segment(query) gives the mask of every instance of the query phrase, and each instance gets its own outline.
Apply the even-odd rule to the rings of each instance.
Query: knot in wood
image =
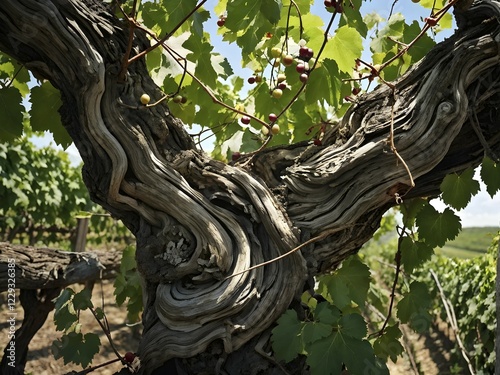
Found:
[[[443,101],[445,102],[440,103],[438,107],[437,112],[438,117],[442,117],[450,113],[454,110],[454,107],[452,103],[447,101]]]

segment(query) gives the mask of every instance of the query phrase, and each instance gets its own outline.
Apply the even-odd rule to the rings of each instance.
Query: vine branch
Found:
[[[392,316],[392,311],[394,304],[396,292],[396,289],[399,277],[401,266],[401,258],[402,252],[401,247],[403,236],[405,232],[406,228],[404,225],[398,238],[398,248],[395,257],[396,266],[395,269],[396,270],[392,287],[390,297],[391,297],[387,316],[380,330],[370,335],[370,337],[376,337],[380,336],[384,333],[387,326]]]
[[[467,364],[470,374],[474,375],[475,371],[470,360],[468,356],[467,351],[461,339],[455,314],[453,307],[451,303],[444,293],[444,291],[440,283],[437,275],[434,270],[430,269],[430,273],[434,280],[439,291],[440,297],[442,301],[449,321],[462,355]]]

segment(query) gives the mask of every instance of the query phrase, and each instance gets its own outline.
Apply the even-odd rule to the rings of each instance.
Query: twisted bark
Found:
[[[469,12],[461,16],[459,32],[438,47],[396,83],[394,92],[385,85],[362,97],[343,118],[339,128],[327,135],[323,148],[301,144],[279,147],[261,152],[245,168],[218,162],[198,151],[180,121],[171,116],[166,103],[151,107],[138,106],[138,98],[146,91],[155,102],[162,95],[149,76],[142,59],[131,65],[123,82],[118,78],[128,39],[127,24],[117,19],[98,0],[4,0],[0,12],[0,49],[51,81],[62,92],[62,120],[84,159],[84,179],[93,199],[122,220],[137,237],[137,262],[145,287],[144,334],[139,354],[146,374],[170,358],[190,357],[206,351],[212,343],[221,341],[226,353],[236,352],[269,327],[285,310],[302,289],[307,277],[332,269],[366,242],[377,228],[381,216],[400,196],[411,197],[435,194],[444,175],[479,164],[485,147],[497,155],[500,145],[497,105],[499,97],[499,22],[490,16],[500,14],[498,1],[478,1]],[[332,235],[270,265],[230,278],[226,277],[280,255],[327,230]],[[407,164],[417,185],[409,190],[409,176],[390,149],[387,142],[393,113],[395,146]],[[133,55],[149,46],[143,33],[135,32]]]

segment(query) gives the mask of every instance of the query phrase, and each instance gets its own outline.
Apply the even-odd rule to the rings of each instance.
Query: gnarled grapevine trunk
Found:
[[[497,106],[499,95],[499,23],[492,15],[500,15],[498,1],[479,1],[470,13],[461,15],[461,31],[438,47],[395,84],[395,92],[384,86],[365,96],[347,112],[338,129],[327,135],[322,148],[303,143],[259,152],[245,167],[220,163],[199,152],[180,122],[171,115],[165,103],[152,107],[139,106],[139,97],[147,92],[155,102],[163,94],[155,87],[142,60],[130,65],[124,80],[118,79],[128,40],[128,26],[115,18],[100,0],[4,0],[0,12],[0,49],[51,81],[63,94],[62,118],[84,161],[84,178],[93,199],[122,220],[137,237],[137,260],[145,290],[144,334],[139,352],[144,372],[148,374],[170,358],[189,357],[205,352],[198,360],[210,363],[222,353],[213,348],[219,344],[244,366],[255,358],[239,354],[265,331],[301,292],[307,277],[332,269],[366,242],[377,228],[381,215],[401,196],[411,197],[435,194],[445,174],[479,164],[485,148],[498,154],[500,146]],[[277,262],[231,278],[233,274],[283,254],[308,239],[327,232],[329,236]],[[388,138],[393,116],[395,146],[409,168],[417,186],[410,190],[409,175],[389,147]],[[136,31],[133,54],[149,46],[143,34]],[[234,363],[230,356],[224,366],[229,367]],[[487,140],[481,144],[479,134]]]

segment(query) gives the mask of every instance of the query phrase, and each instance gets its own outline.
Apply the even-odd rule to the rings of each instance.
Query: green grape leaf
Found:
[[[227,18],[225,24],[226,27],[233,31],[243,31],[247,29],[249,25],[256,21],[254,20],[260,12],[260,8],[262,7],[262,2],[267,0],[259,0],[255,1],[245,0],[236,0],[228,2],[226,9],[227,13]]]
[[[322,18],[317,15],[309,13],[302,16],[302,22],[308,25],[304,33],[303,38],[308,41],[307,46],[317,52],[321,47],[324,41],[324,29],[323,31],[324,22]],[[333,59],[332,57],[326,56],[324,51],[321,56]],[[297,29],[300,27],[297,25]]]
[[[333,305],[327,302],[320,302],[314,311],[314,316],[315,320],[328,325],[332,325],[336,324],[341,317],[341,311]]]
[[[437,211],[429,203],[418,212],[416,219],[416,223],[419,229],[419,236],[422,237],[429,246],[433,246],[442,247],[447,240],[452,240],[457,236],[461,229],[461,225],[460,218],[454,214],[454,213],[451,209],[447,208],[441,213]]]
[[[340,354],[343,345],[342,336],[336,332],[334,334],[320,340],[314,341],[307,349],[308,354],[306,362],[311,368],[312,373],[316,375],[340,375],[342,368],[343,358]]]
[[[128,299],[127,306],[127,317],[128,321],[133,322],[138,321],[139,315],[143,308],[142,297],[142,289],[139,275],[136,269],[135,252],[135,248],[132,246],[127,246],[123,252],[122,260],[120,268],[120,272],[115,279],[114,286],[114,294],[117,305],[120,306]]]
[[[59,91],[52,86],[47,80],[41,86],[33,87],[31,91],[31,95],[30,99],[32,106],[29,112],[31,128],[35,131],[50,131],[53,135],[55,142],[65,148],[67,148],[72,142],[72,140],[63,126],[61,122],[61,118],[58,110],[62,103]]]
[[[190,60],[196,62],[195,75],[199,79],[205,84],[213,88],[217,85],[219,77],[226,78],[233,73],[227,60],[222,57],[221,55],[212,53],[213,47],[210,43],[204,41],[197,35],[193,34],[182,46],[192,52],[186,57]]]
[[[385,329],[383,334],[377,338],[373,344],[373,348],[376,355],[386,361],[389,357],[395,364],[398,357],[404,352],[404,348],[400,341],[402,334],[399,324],[395,324],[397,325],[389,326]]]
[[[0,55],[0,74],[0,79],[6,80],[7,82],[11,82],[11,86],[18,89],[24,99],[30,90],[28,84],[31,78],[28,70],[14,60],[8,60],[4,63],[1,63],[3,59]]]
[[[99,307],[95,309],[96,318],[99,320],[102,320],[103,319],[105,315],[103,309]]]
[[[414,225],[415,219],[418,213],[424,207],[428,204],[426,200],[421,198],[416,198],[404,202],[400,207],[401,212],[403,216],[402,220],[404,224],[407,228],[412,228]]]
[[[406,236],[401,239],[401,259],[404,269],[407,273],[411,273],[414,269],[420,266],[425,262],[430,259],[434,252],[433,248],[424,242],[415,241],[410,237]]]
[[[210,12],[200,9],[192,15],[193,19],[193,29],[195,32],[200,38],[203,37],[203,23],[207,21],[210,17]]]
[[[362,3],[362,0],[351,0],[350,6],[344,7],[344,11],[342,14],[341,19],[339,23],[339,28],[346,24],[356,29],[364,39],[367,36],[368,28],[362,17],[360,11]]]
[[[277,24],[280,19],[282,5],[282,1],[280,0],[263,0],[261,3],[260,10],[263,16],[272,24]]]
[[[161,35],[165,35],[168,31],[168,27],[166,23],[169,17],[165,17],[166,11],[162,4],[150,2],[146,2],[141,6],[143,7],[142,14],[142,20],[145,26],[149,29],[154,30],[157,34]]]
[[[346,25],[339,28],[333,37],[329,40],[325,49],[323,57],[335,60],[340,71],[348,73],[351,73],[355,64],[355,60],[360,57],[363,49],[362,38],[359,32],[355,29]]]
[[[345,281],[335,275],[326,275],[319,277],[319,282],[318,291],[321,295],[325,296],[327,300],[331,302],[336,306],[341,309],[349,305],[351,301],[351,299],[348,286]]]
[[[376,12],[372,12],[367,14],[363,17],[363,21],[366,25],[367,29],[369,30],[373,28],[381,23],[385,21],[386,20],[382,17]]]
[[[177,26],[196,6],[198,0],[191,0],[175,1],[163,0],[161,3],[164,8],[163,12],[160,12],[160,17],[166,20],[162,27],[162,31],[165,33],[172,33]],[[184,30],[186,23],[180,29]]]
[[[472,196],[473,196],[479,192],[480,188],[479,182],[473,179],[474,171],[471,167],[467,169],[459,175],[455,173],[447,175],[443,180],[440,186],[443,201],[447,204],[458,210],[465,208],[470,201]]]
[[[56,359],[63,358],[65,364],[72,362],[79,364],[78,355],[78,348],[82,345],[83,339],[83,335],[80,333],[71,332],[63,335],[60,339],[53,341],[51,349],[53,354]]]
[[[370,47],[373,53],[387,53],[393,46],[395,44],[393,40],[400,40],[403,36],[405,26],[404,17],[401,13],[397,13],[392,15],[384,26],[384,27],[380,29],[370,43]]]
[[[410,291],[403,293],[403,298],[399,302],[397,306],[398,311],[397,316],[401,321],[403,323],[407,323],[409,320],[412,314],[418,311],[423,307],[429,305],[431,301],[427,286],[425,283],[418,281],[413,281],[410,285]]]
[[[495,162],[489,158],[484,158],[482,163],[481,170],[481,180],[485,183],[488,194],[493,198],[496,193],[500,190],[500,164]]]
[[[85,368],[91,363],[95,354],[99,352],[100,340],[97,334],[92,333],[88,333],[84,335],[82,333],[70,332],[59,340],[54,341],[52,345],[52,351],[56,359],[63,358],[65,364],[72,362]]]
[[[302,335],[302,339],[305,344],[308,344],[321,339],[330,335],[333,329],[331,325],[323,323],[317,322],[305,322],[303,328]]]
[[[130,270],[133,270],[137,268],[135,257],[135,247],[133,246],[127,246],[124,250],[122,256],[120,268],[120,272],[124,274],[125,273]]]
[[[248,130],[247,130],[243,132],[242,143],[240,149],[240,151],[245,152],[250,152],[256,149],[261,146],[261,142],[259,139],[255,134]]]
[[[318,101],[325,100],[330,105],[336,109],[339,105],[341,98],[342,77],[338,69],[337,64],[334,60],[329,59],[325,59],[320,66],[316,68],[311,72],[305,92],[306,103],[309,104],[317,103]]]
[[[276,10],[279,6],[280,2],[267,0],[234,0],[227,3],[227,18],[225,22],[225,26],[229,31],[224,33],[224,40],[229,41],[236,41],[241,50],[243,62],[246,65],[250,60],[250,56],[254,54],[256,47],[262,40],[265,34],[274,29],[274,21],[277,15]],[[268,8],[271,10],[271,14],[263,14],[262,10]]]
[[[445,5],[447,1],[448,0],[422,0],[418,3],[422,6],[429,9],[435,9],[439,10],[443,8]]]
[[[453,22],[453,18],[451,14],[452,13],[447,12],[440,20],[438,26],[437,32],[441,31],[445,29],[449,29],[452,28]]]
[[[402,323],[409,323],[412,328],[419,332],[424,332],[429,328],[432,321],[432,318],[429,313],[428,309],[432,301],[426,284],[419,281],[414,281],[410,284],[410,288],[409,292],[403,294],[404,297],[401,299],[397,305],[397,316]]]
[[[272,347],[278,360],[282,360],[288,362],[296,358],[298,354],[302,353],[303,347],[301,336],[303,325],[303,323],[298,320],[296,312],[292,310],[288,310],[277,320],[277,326],[272,331],[272,335],[271,339],[272,343]]]
[[[0,128],[0,141],[10,142],[22,135],[23,129],[23,116],[24,108],[22,104],[22,96],[19,90],[16,87],[0,88],[0,118],[2,118],[2,125]]]
[[[127,297],[126,290],[127,286],[127,282],[124,275],[120,273],[120,274],[117,275],[113,284],[114,290],[115,299],[118,306],[121,306],[125,301]]]
[[[14,77],[15,71],[15,69],[13,61],[7,61],[3,63],[0,63],[0,79],[6,80],[10,80],[13,75]],[[1,55],[0,58],[0,62],[3,60]]]
[[[342,329],[327,337],[316,341],[307,347],[308,356],[307,362],[311,368],[313,374],[326,375],[337,375],[341,374],[343,362],[351,374],[374,373],[384,375],[389,374],[387,367],[376,358],[371,344],[367,341],[356,338],[344,333]]]
[[[340,320],[340,331],[345,335],[359,339],[361,339],[365,337],[367,333],[366,323],[363,317],[358,314],[354,313],[352,314],[348,314],[343,316]]]
[[[78,317],[73,307],[72,302],[62,307],[58,310],[54,312],[54,322],[56,326],[56,330],[61,331],[65,331],[69,329],[78,321]]]
[[[430,37],[426,34],[420,35],[418,39],[415,40],[421,31],[421,26],[416,20],[410,25],[405,25],[403,36],[403,42],[407,44],[414,42],[412,46],[405,55],[411,56],[411,62],[414,63],[420,60],[429,52],[431,48],[435,46],[436,42]]]
[[[70,303],[72,298],[75,293],[73,289],[69,288],[65,288],[58,297],[54,300],[55,304],[54,308],[56,312],[65,306],[69,303]]]
[[[127,313],[127,322],[136,322],[140,320],[140,314],[143,310],[143,306],[142,289],[141,285],[140,276],[138,272],[134,272],[130,275],[128,275],[128,291]]]
[[[299,9],[302,14],[306,14],[310,12],[310,8],[311,2],[310,0],[296,0],[295,2],[297,5]]]
[[[341,359],[342,357],[350,374],[366,374],[389,375],[389,371],[385,363],[376,357],[372,345],[366,340],[361,340],[345,335],[343,336],[344,344],[341,354]]]
[[[98,353],[101,343],[98,335],[93,333],[85,333],[83,343],[78,349],[79,353],[79,362],[83,368],[87,367],[92,361],[94,355]]]
[[[320,278],[320,289],[326,290],[326,295],[328,294],[335,305],[341,310],[350,305],[352,300],[359,306],[364,306],[370,282],[370,273],[369,268],[355,257],[352,257],[343,262],[342,267],[331,275],[325,275]]]
[[[149,72],[153,75],[153,72],[159,76],[155,81],[159,86],[163,83],[164,77],[162,75],[159,75],[159,72],[162,71],[160,67],[164,64],[163,61],[165,58],[161,48],[157,48],[147,53],[146,58],[147,67]],[[168,74],[168,70],[165,70],[165,73]],[[166,61],[165,64],[169,64]],[[159,78],[159,77],[163,77],[163,78]]]
[[[92,308],[93,304],[91,300],[92,295],[91,291],[87,288],[84,288],[83,290],[78,293],[75,294],[73,298],[73,304],[75,309],[78,310],[85,310],[88,308]]]
[[[227,7],[228,0],[218,0],[214,8],[214,10],[217,16],[218,16],[224,13]]]

